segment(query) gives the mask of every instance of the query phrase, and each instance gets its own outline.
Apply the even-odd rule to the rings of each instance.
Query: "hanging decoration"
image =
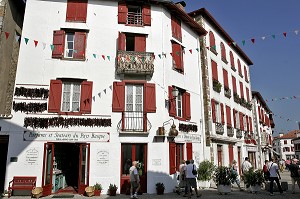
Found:
[[[299,99],[300,97],[300,96],[292,96],[288,97],[278,97],[270,99],[267,99],[264,101],[269,102],[278,101],[282,100],[293,99]]]
[[[16,87],[14,95],[20,97],[18,96],[22,96],[28,98],[36,98],[47,99],[49,95],[49,90],[44,88],[30,88],[20,87]]]
[[[19,103],[13,102],[13,109],[15,112],[19,112],[20,110],[20,112],[29,113],[39,113],[43,112],[47,110],[47,103],[29,103],[21,102]]]

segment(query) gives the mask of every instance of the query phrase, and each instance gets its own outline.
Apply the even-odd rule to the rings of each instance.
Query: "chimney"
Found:
[[[279,137],[282,137],[284,134],[285,133],[279,133]]]
[[[175,5],[184,11],[185,11],[186,4],[185,1],[181,1],[176,3],[175,4]]]

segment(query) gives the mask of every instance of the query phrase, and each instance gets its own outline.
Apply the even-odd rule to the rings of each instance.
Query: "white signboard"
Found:
[[[201,143],[201,136],[200,134],[184,133],[179,133],[178,136],[175,137],[175,142],[196,142]]]
[[[152,159],[152,165],[155,166],[161,166],[161,159]]]
[[[25,159],[26,163],[24,164],[29,165],[38,165],[37,161],[39,157],[39,153],[38,149],[34,148],[29,148],[31,149],[26,150],[26,161]]]
[[[250,151],[257,151],[257,148],[255,147],[247,147],[247,150]]]
[[[109,142],[110,140],[110,135],[107,131],[106,133],[100,132],[42,132],[24,131],[24,136],[23,134],[24,141],[51,141],[56,142],[54,141],[61,142]]]
[[[97,152],[96,161],[99,166],[109,166],[109,150],[107,149],[98,149]]]

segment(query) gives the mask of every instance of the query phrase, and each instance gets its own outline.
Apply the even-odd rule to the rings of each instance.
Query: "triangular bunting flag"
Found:
[[[10,33],[9,32],[5,32],[6,40],[8,39]]]
[[[18,43],[19,42],[20,36],[19,35],[15,35],[15,39]]]
[[[173,53],[171,53],[170,54],[173,58]]]
[[[106,95],[106,89],[103,90]]]
[[[54,45],[52,44],[50,46],[52,52],[54,49]]]
[[[145,59],[145,57],[143,57],[141,58],[143,63],[144,63]]]
[[[273,39],[275,39],[275,35],[272,35]]]
[[[105,61],[105,55],[102,55],[102,57]]]
[[[158,54],[158,55],[161,60],[161,54]]]
[[[110,56],[107,56],[107,58],[110,62]]]
[[[93,54],[93,57],[96,58],[96,54]]]
[[[95,96],[92,97],[94,102],[95,102]]]
[[[112,85],[109,86],[110,90],[112,90]]]
[[[34,40],[35,47],[37,47],[38,43],[38,41],[36,40]]]
[[[299,31],[300,30],[296,30],[294,31],[297,36],[299,32]]]
[[[285,32],[283,34],[285,38],[287,35],[287,33]]]
[[[192,49],[191,49],[189,51],[192,55]]]
[[[260,38],[262,38],[262,40],[265,40],[266,37],[264,36]]]
[[[216,45],[213,45],[212,48],[214,48],[216,51]]]
[[[232,42],[234,46],[235,45],[236,47],[236,42]]]
[[[199,48],[197,48],[196,49],[199,53]]]
[[[251,41],[254,45],[255,42],[255,39],[253,38],[252,37]]]
[[[166,53],[161,54],[166,58]]]
[[[245,44],[245,40],[242,41],[243,47]]]
[[[73,49],[74,53],[77,53],[78,51],[74,49],[74,51]],[[59,46],[60,49],[63,47]]]
[[[102,92],[98,93],[98,95],[101,99],[101,93]]]
[[[46,47],[46,43],[42,42],[43,47],[43,51]]]
[[[24,38],[26,44],[26,46],[29,40],[28,38]]]

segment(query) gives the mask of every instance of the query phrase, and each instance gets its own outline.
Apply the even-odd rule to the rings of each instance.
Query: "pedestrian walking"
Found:
[[[136,165],[137,165],[137,161],[134,161],[133,160],[132,165],[129,170],[130,174],[130,186],[131,184],[130,192],[131,196],[130,198],[138,199],[137,194],[140,189],[140,181],[138,171]],[[133,193],[135,189],[135,193],[133,195]]]
[[[179,196],[181,192],[181,188],[185,188],[186,186],[185,170],[186,165],[186,161],[184,160],[182,160],[182,164],[179,167],[179,172],[178,179],[179,183],[178,187],[176,191],[176,192]],[[188,192],[184,193],[187,194],[187,193]]]
[[[252,166],[253,165],[249,162],[249,158],[247,157],[245,157],[245,159],[243,163],[242,164],[242,173],[241,177],[243,178],[243,176],[245,172],[249,171],[249,170]]]
[[[243,190],[240,185],[240,183],[238,171],[237,161],[235,160],[232,161],[232,167],[231,165],[232,171],[232,173],[236,175],[236,177],[235,179],[232,183],[232,184],[236,183],[238,187],[240,190],[240,191],[244,191]]]
[[[273,184],[275,180],[276,183],[280,193],[283,194],[283,191],[279,180],[281,179],[280,173],[279,172],[279,168],[276,162],[276,158],[274,157],[273,156],[271,163],[270,161],[269,165],[268,169],[269,167],[270,177],[270,194],[271,196],[275,195],[273,193]]]
[[[195,167],[194,162],[192,159],[190,163],[186,165],[186,179],[188,195],[188,198],[191,198],[192,191],[191,187],[194,188],[195,192],[197,196],[197,197],[201,197],[202,194],[199,193],[197,189],[196,175],[193,172],[193,170],[197,170],[196,165]]]
[[[300,168],[298,164],[296,164],[300,161],[299,160],[294,158],[294,160],[293,158],[291,164],[285,166],[289,167],[287,168],[289,169],[292,182],[292,189],[291,187],[292,194],[295,194],[295,183],[297,182],[299,188],[300,190],[300,176],[298,171]]]
[[[269,166],[269,161],[267,160],[265,160],[265,165],[264,163],[263,169],[264,177],[265,181],[269,181],[270,174],[268,164]]]
[[[279,168],[282,173],[283,173],[284,167],[285,167],[285,163],[284,159],[281,159],[279,162]]]

